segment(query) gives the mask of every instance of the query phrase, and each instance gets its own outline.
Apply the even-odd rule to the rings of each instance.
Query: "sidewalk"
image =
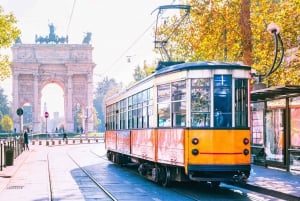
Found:
[[[300,175],[293,175],[292,173],[276,169],[266,168],[262,166],[252,165],[252,169],[250,177],[246,185],[241,185],[241,187],[258,192],[269,195],[274,196],[286,200],[293,200],[300,201]],[[40,163],[28,162],[29,158],[33,160],[40,161],[45,161],[45,153],[42,152],[47,152],[47,147],[45,146],[35,145],[30,147],[30,151],[24,151],[18,158],[14,160],[14,166],[9,166],[0,171],[0,195],[3,190],[8,189],[8,185],[11,179],[17,175],[19,176],[23,174],[25,179],[28,172],[23,170],[37,170],[40,168],[35,166],[41,165]],[[13,193],[18,193],[18,189],[9,189]],[[33,197],[35,192],[28,192],[28,194],[32,194]]]
[[[294,175],[289,172],[282,170],[263,167],[264,166],[251,165],[252,170],[249,178],[245,186],[250,190],[256,191],[283,199],[288,200],[293,200],[300,201],[300,174]]]

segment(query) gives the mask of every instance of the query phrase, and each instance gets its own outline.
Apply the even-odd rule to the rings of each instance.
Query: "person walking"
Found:
[[[67,141],[67,135],[64,131],[63,136],[63,141]]]
[[[28,133],[26,130],[24,133],[24,146],[25,144],[24,150],[29,150],[28,142],[29,143],[28,137]]]

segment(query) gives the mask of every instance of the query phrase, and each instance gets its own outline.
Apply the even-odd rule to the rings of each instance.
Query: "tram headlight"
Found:
[[[197,155],[199,154],[199,150],[197,149],[193,149],[192,152],[192,154],[196,156]]]
[[[192,140],[192,144],[197,145],[199,143],[199,139],[197,138],[193,138]]]
[[[243,143],[246,145],[250,143],[248,142],[250,142],[248,138],[244,138],[243,141]]]
[[[249,150],[248,149],[244,149],[243,154],[244,152],[245,157],[246,156],[249,154]]]

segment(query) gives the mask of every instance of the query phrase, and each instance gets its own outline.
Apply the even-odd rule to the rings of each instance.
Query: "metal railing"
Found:
[[[2,171],[4,167],[8,166],[13,164],[13,160],[19,156],[23,151],[23,144],[20,143],[19,140],[15,139],[9,139],[5,140],[0,140],[0,171]]]

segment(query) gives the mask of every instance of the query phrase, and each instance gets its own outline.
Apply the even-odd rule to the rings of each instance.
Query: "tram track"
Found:
[[[170,187],[169,190],[174,192],[181,196],[183,196],[191,200],[198,201],[198,200],[202,200],[204,199],[200,196],[204,196],[200,194],[204,193],[208,196],[214,195],[217,193],[223,194],[227,194],[231,192],[233,194],[237,194],[243,200],[247,200],[262,201],[267,199],[268,200],[274,200],[283,199],[282,197],[269,194],[265,194],[260,190],[251,189],[241,186],[232,185],[224,183],[222,183],[220,187],[216,188],[212,187],[208,184],[200,183],[195,184],[191,183],[183,184],[178,183],[178,186],[177,184]],[[124,166],[126,170],[136,175],[141,176],[138,172],[139,171],[135,170],[129,165],[130,166]],[[100,155],[96,153],[92,150],[90,150],[90,152],[103,160],[111,162],[106,157],[106,155]],[[201,189],[200,193],[199,194],[199,189]],[[220,198],[221,201],[224,198]],[[187,185],[188,187],[184,186]]]
[[[117,201],[118,199],[114,196],[100,183],[92,176],[93,175],[89,173],[88,170],[87,170],[80,165],[70,154],[70,153],[67,152],[67,154],[72,161],[77,165],[80,170],[82,170],[87,177],[100,189],[106,194],[108,198],[109,198],[113,201]]]
[[[77,175],[80,175],[76,182],[76,188],[79,187],[79,189],[75,191],[76,196],[82,199],[89,199],[92,194],[93,198],[90,199],[101,199],[108,200],[117,201],[118,199],[97,180],[82,164],[77,158],[79,158],[69,153],[73,150],[65,150],[65,153],[60,153],[63,160],[64,164],[67,164],[66,167],[72,167],[63,171],[70,172],[73,179],[70,180],[74,180]],[[58,162],[55,156],[57,153],[52,152],[52,153],[47,152],[47,163],[49,186],[48,184],[49,191],[48,201],[67,199],[65,200],[72,200],[71,196],[73,195],[68,192],[71,189],[75,189],[73,184],[67,187],[69,188],[62,187],[61,180],[67,184],[72,183],[67,179],[68,175],[65,180],[59,176],[62,174],[60,167],[59,170],[52,170],[57,166]],[[84,182],[84,188],[78,186],[80,182]],[[79,196],[78,190],[81,192]],[[77,197],[73,199],[78,199]]]

